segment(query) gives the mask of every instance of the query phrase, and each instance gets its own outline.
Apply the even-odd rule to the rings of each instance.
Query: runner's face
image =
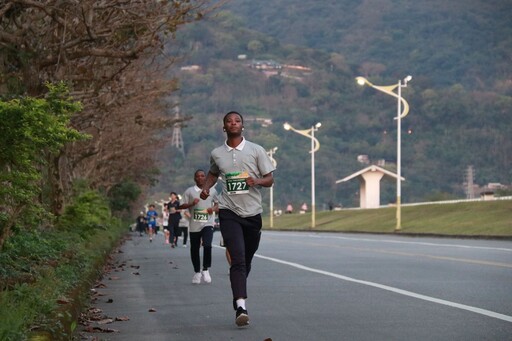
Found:
[[[224,122],[224,128],[228,135],[241,135],[242,130],[243,128],[243,124],[242,120],[240,116],[236,114],[232,114],[228,115]]]
[[[203,184],[204,185],[206,177],[204,172],[199,171],[198,173],[197,171],[194,177],[195,182],[198,187],[202,188]]]

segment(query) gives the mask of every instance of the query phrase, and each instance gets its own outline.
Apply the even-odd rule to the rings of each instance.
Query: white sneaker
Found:
[[[208,270],[203,270],[202,273],[202,278],[205,283],[211,283],[212,280]]]
[[[195,284],[200,284],[201,282],[201,273],[195,273],[192,279],[192,283]]]
[[[184,243],[183,248],[187,248],[187,245],[185,244]]]

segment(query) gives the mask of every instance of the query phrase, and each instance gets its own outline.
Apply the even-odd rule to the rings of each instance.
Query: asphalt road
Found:
[[[215,233],[211,284],[192,285],[193,271],[188,248],[171,249],[163,243],[162,235],[152,242],[135,234],[113,256],[113,268],[102,280],[96,290],[93,308],[100,309],[104,318],[89,325],[89,329],[96,328],[94,333],[81,332],[82,340],[183,340],[239,340],[262,341],[269,338],[274,341],[295,340],[512,340],[512,241],[435,238],[420,238],[358,234],[275,232],[265,231],[249,279],[247,306],[251,324],[243,329],[235,326],[227,264],[223,249],[219,247],[219,233]],[[106,323],[115,318],[122,320]]]

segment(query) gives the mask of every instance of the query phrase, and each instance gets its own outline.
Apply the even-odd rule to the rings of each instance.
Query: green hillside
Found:
[[[253,15],[238,16],[225,12],[179,32],[177,44],[168,47],[170,56],[177,51],[186,53],[181,66],[198,65],[198,71],[176,70],[175,74],[180,80],[180,90],[176,95],[182,113],[193,117],[182,130],[185,147],[185,158],[173,148],[168,148],[161,156],[163,176],[154,191],[163,195],[171,190],[181,192],[192,183],[192,174],[195,168],[208,168],[209,150],[223,142],[221,118],[227,111],[238,110],[244,114],[247,138],[261,144],[266,148],[278,147],[275,198],[276,206],[282,208],[289,200],[297,206],[302,202],[310,202],[310,140],[282,129],[283,123],[289,121],[296,129],[306,129],[321,121],[322,126],[316,135],[322,145],[316,155],[316,202],[320,210],[332,203],[350,207],[358,205],[358,182],[336,185],[335,181],[365,167],[357,161],[357,155],[368,155],[372,163],[384,158],[387,169],[396,170],[396,100],[369,88],[360,89],[353,79],[359,75],[367,76],[374,84],[385,85],[394,84],[410,72],[414,78],[402,92],[411,107],[410,113],[402,122],[402,174],[406,179],[402,187],[402,199],[404,203],[465,197],[463,182],[467,167],[472,164],[476,172],[475,183],[484,185],[490,182],[511,183],[512,145],[512,90],[510,65],[498,62],[510,54],[511,34],[495,45],[499,55],[489,54],[489,50],[473,48],[468,55],[459,47],[477,38],[471,21],[457,26],[457,34],[438,35],[428,34],[434,12],[444,11],[446,19],[440,29],[462,15],[457,5],[429,8],[423,3],[396,1],[410,9],[409,21],[414,22],[414,34],[394,35],[396,42],[406,47],[416,43],[419,47],[414,54],[416,61],[403,55],[400,63],[394,54],[383,51],[379,57],[361,49],[337,49],[329,41],[331,34],[315,35],[313,39],[322,49],[286,44],[287,40],[298,43],[308,43],[277,35],[270,26],[279,24],[283,36],[313,3],[275,1],[272,6],[263,6],[239,1],[233,2],[239,14],[246,12]],[[310,10],[304,20],[304,31],[312,20],[322,32],[339,31],[329,18],[340,16],[339,25],[345,23],[345,35],[359,36],[367,46],[386,27],[394,24],[391,7],[376,16],[371,31],[361,29],[357,16],[371,22],[356,1],[316,1],[315,5],[326,4],[323,11]],[[491,37],[502,37],[502,30],[510,26],[503,15],[509,7],[489,8],[472,16],[487,30],[493,22],[498,32]],[[284,68],[266,73],[249,65],[260,60],[273,60]],[[395,183],[382,182],[381,203],[393,202],[395,197]],[[474,75],[473,80],[480,79],[482,86],[464,77],[452,77],[450,82],[435,75],[441,70],[443,74]],[[420,60],[433,62],[433,49],[445,56],[442,68],[426,64]],[[282,16],[284,3],[298,10]],[[256,118],[271,118],[273,124],[264,127]],[[468,59],[463,69],[458,61],[450,57],[456,55]],[[275,36],[251,30],[248,26],[262,28]],[[307,33],[296,28],[295,36],[309,37]],[[458,37],[462,44],[451,44],[449,37]],[[272,20],[271,11],[281,12]],[[402,32],[413,30],[402,24]],[[430,36],[432,44],[423,43]],[[248,59],[238,59],[239,55],[246,55]],[[289,65],[308,68],[299,70]],[[488,68],[500,71],[481,71]],[[354,17],[346,22],[340,19]],[[268,190],[264,199],[268,203]],[[352,8],[352,12],[340,13]]]
[[[282,42],[340,53],[352,64],[364,73],[365,63],[376,64],[378,69],[366,71],[386,77],[399,78],[409,73],[433,87],[448,86],[459,83],[471,89],[491,89],[500,93],[511,74],[510,54],[512,50],[512,2],[508,0],[431,0],[427,1],[393,0],[343,0],[337,1],[321,0],[308,2],[293,0],[275,0],[266,5],[251,0],[236,0],[229,3],[228,8],[241,17],[246,26],[274,37]],[[506,90],[510,96],[510,83]]]

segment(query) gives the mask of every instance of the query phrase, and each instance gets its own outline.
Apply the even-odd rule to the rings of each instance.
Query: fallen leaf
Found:
[[[138,272],[133,272],[132,274],[136,275],[140,275],[140,273]]]
[[[89,333],[118,333],[119,331],[119,330],[107,328],[95,327],[90,327],[90,326],[85,328],[85,331]]]
[[[156,312],[156,309],[152,308],[151,309],[150,307],[149,312]]]
[[[89,313],[94,314],[101,313],[102,311],[102,309],[98,308],[90,308],[88,311]]]
[[[112,300],[111,298],[107,300],[106,303],[113,303],[113,298]]]
[[[104,319],[96,322],[101,325],[104,324],[109,324],[114,322],[114,319],[110,318],[106,319]]]
[[[115,321],[129,321],[130,319],[130,318],[126,316],[120,316],[122,317],[117,317],[116,316]]]
[[[120,277],[114,276],[110,277],[109,276],[109,280],[116,280],[120,279]]]

